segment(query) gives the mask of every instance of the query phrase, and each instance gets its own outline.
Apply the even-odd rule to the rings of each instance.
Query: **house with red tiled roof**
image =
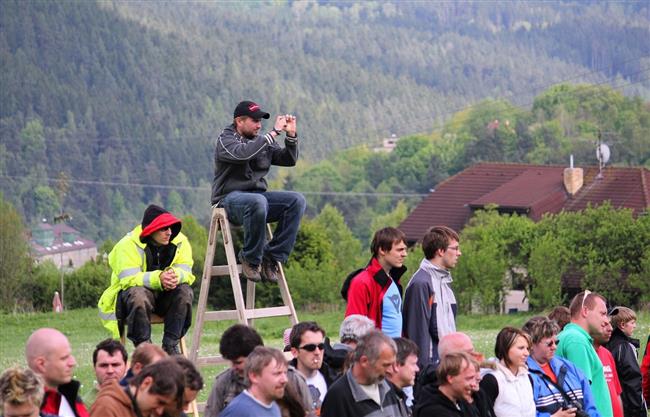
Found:
[[[589,205],[597,206],[608,200],[614,208],[630,208],[636,217],[650,210],[650,170],[642,167],[605,167],[601,171],[597,165],[580,168],[568,168],[561,166],[497,163],[479,163],[441,182],[409,215],[398,227],[405,233],[410,244],[420,241],[426,230],[433,225],[445,225],[460,231],[469,220],[475,211],[496,204],[498,212],[525,215],[537,222],[545,213],[558,213],[562,211],[581,211]]]
[[[32,252],[38,262],[42,262],[46,260],[51,260],[57,268],[62,268],[75,269],[80,267],[88,261],[96,258],[97,254],[97,247],[95,242],[82,236],[80,232],[73,228],[63,223],[51,225],[47,223],[41,223],[31,229],[30,243]]]
[[[421,240],[426,230],[435,225],[445,225],[460,232],[476,211],[494,205],[500,213],[508,214],[517,213],[538,222],[545,213],[558,213],[564,211],[580,211],[590,206],[597,206],[607,201],[615,208],[630,208],[635,217],[649,212],[650,204],[650,170],[642,167],[606,167],[590,166],[582,168],[568,168],[561,166],[497,163],[479,163],[441,182],[409,215],[399,227],[406,235],[408,244],[413,244]],[[529,304],[521,287],[506,293],[502,311],[527,311]],[[569,272],[563,276],[563,288],[576,293],[580,288],[582,275],[576,272]]]

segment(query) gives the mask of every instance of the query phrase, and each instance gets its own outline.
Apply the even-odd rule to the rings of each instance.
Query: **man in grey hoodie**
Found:
[[[438,342],[443,336],[456,331],[455,319],[457,308],[456,300],[450,285],[452,278],[450,270],[455,267],[461,254],[459,246],[459,235],[453,230],[444,226],[436,226],[429,229],[423,237],[422,246],[425,257],[421,262],[419,269],[415,272],[406,288],[404,300],[403,315],[404,322],[403,327],[405,336],[414,341],[419,347],[418,364],[421,370],[428,364],[438,362]]]

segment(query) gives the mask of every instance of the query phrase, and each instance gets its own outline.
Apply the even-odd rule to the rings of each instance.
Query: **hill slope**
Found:
[[[0,156],[1,188],[29,221],[56,213],[60,208],[53,183],[45,181],[63,172],[74,180],[89,180],[89,184],[76,183],[63,201],[65,210],[73,213],[75,226],[102,238],[121,234],[149,201],[161,201],[174,210],[206,215],[207,189],[173,189],[177,185],[208,187],[212,173],[212,141],[229,119],[234,105],[242,98],[256,99],[272,112],[289,111],[298,114],[305,158],[313,161],[331,157],[334,151],[363,143],[373,143],[392,132],[400,135],[431,130],[457,110],[484,97],[500,97],[525,107],[545,87],[561,80],[599,82],[611,81],[628,92],[650,97],[648,80],[650,24],[649,9],[646,3],[616,4],[591,2],[537,3],[443,3],[253,2],[248,3],[56,2],[28,2],[3,0],[0,18]],[[161,184],[171,188],[128,187],[97,183]]]

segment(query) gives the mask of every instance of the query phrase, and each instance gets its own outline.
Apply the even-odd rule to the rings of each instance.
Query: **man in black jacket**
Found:
[[[479,365],[469,353],[457,352],[442,356],[436,372],[439,385],[433,384],[427,385],[423,390],[422,400],[415,405],[413,416],[418,417],[434,416],[439,417],[457,417],[464,416],[465,404],[472,401],[472,395],[476,389],[478,379]]]
[[[411,416],[412,412],[405,389],[412,388],[415,383],[416,374],[419,370],[417,363],[419,350],[417,345],[412,341],[406,338],[401,337],[394,339],[397,347],[396,362],[386,371],[386,378],[389,384],[399,399],[399,405],[402,415]]]
[[[261,136],[261,119],[268,119],[270,114],[261,110],[259,105],[250,101],[241,101],[235,109],[233,123],[224,129],[216,141],[215,158],[215,172],[212,189],[212,204],[219,204],[225,209],[230,221],[235,224],[244,226],[244,246],[239,254],[243,275],[251,281],[258,282],[263,278],[270,282],[277,282],[279,275],[278,262],[286,262],[293,248],[301,219],[306,205],[304,197],[300,193],[284,191],[267,191],[267,182],[265,178],[272,165],[285,166],[295,166],[298,156],[298,143],[295,116],[289,114],[277,116],[272,130]],[[265,233],[266,223],[278,222],[273,238],[270,242],[266,242]],[[275,141],[284,131],[286,135],[284,149]]]
[[[396,357],[396,346],[394,340],[377,330],[372,330],[361,338],[354,353],[353,364],[350,370],[336,381],[329,389],[322,406],[321,417],[404,417],[399,408],[398,399],[385,380],[386,370],[392,366]]]
[[[642,391],[642,376],[637,357],[640,344],[638,339],[632,338],[633,332],[636,327],[636,315],[633,310],[626,307],[616,307],[610,312],[611,322],[614,329],[610,339],[606,346],[614,358],[619,379],[622,389],[621,398],[625,417],[647,417],[647,408]]]

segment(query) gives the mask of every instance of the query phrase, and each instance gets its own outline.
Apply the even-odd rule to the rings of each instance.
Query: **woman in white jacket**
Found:
[[[495,347],[495,353],[499,361],[496,365],[496,370],[484,376],[479,386],[493,402],[494,411],[497,417],[536,417],[536,408],[533,395],[533,391],[526,364],[531,344],[530,338],[525,332],[513,327],[504,327],[497,336]]]

